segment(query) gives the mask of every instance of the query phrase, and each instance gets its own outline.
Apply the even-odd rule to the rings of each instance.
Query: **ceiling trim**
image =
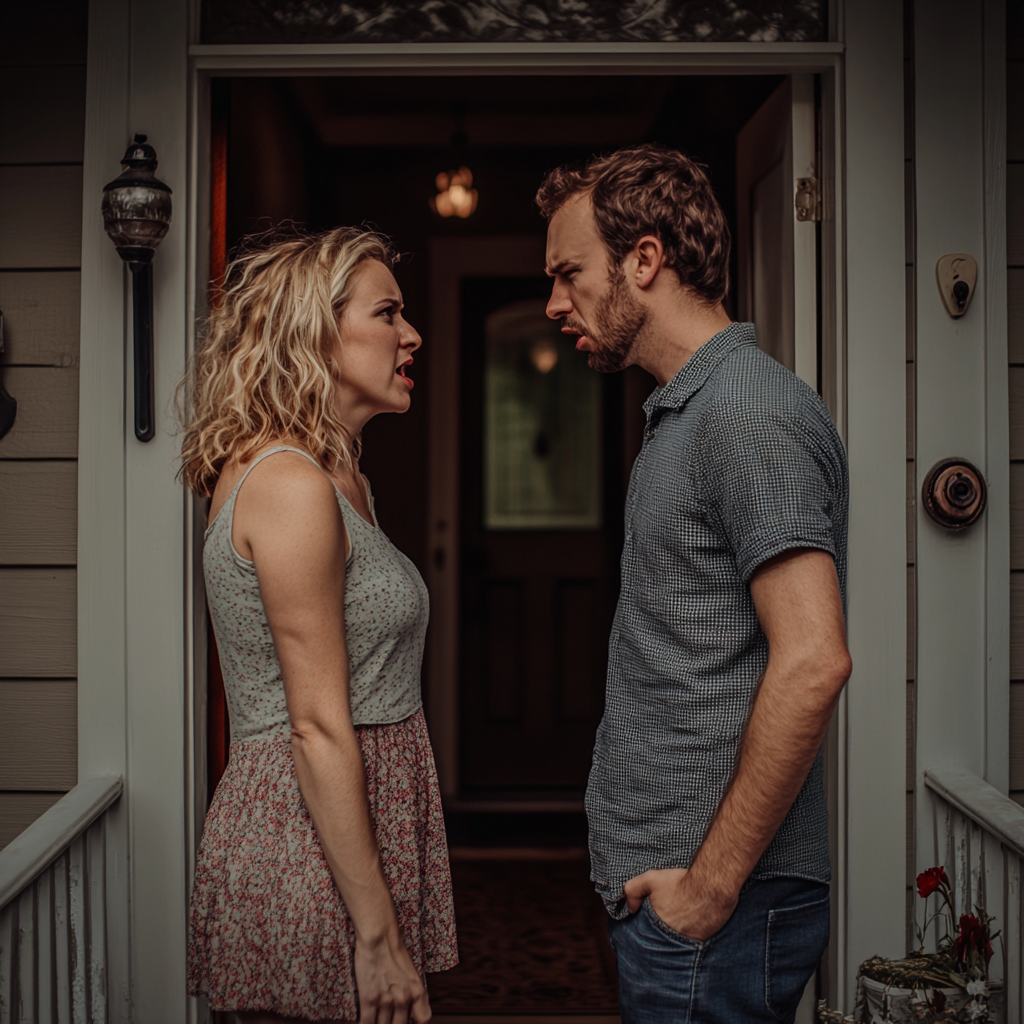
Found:
[[[844,49],[843,43],[741,43],[533,43],[399,44],[313,44],[193,45],[189,50],[194,70],[208,73],[225,72],[237,74],[480,74],[537,73],[560,74],[720,74],[813,72],[835,67]]]

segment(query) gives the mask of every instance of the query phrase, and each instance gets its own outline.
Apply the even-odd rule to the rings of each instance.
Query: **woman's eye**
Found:
[[[393,321],[394,313],[394,307],[386,307],[380,311],[380,315],[384,316],[386,320],[390,323]]]

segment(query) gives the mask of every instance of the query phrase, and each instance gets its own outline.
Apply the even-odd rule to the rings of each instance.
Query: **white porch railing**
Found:
[[[959,768],[936,768],[925,771],[924,779],[935,805],[933,858],[927,858],[936,865],[945,865],[960,913],[971,912],[977,904],[996,917],[992,929],[1001,932],[990,967],[990,980],[1004,982],[1005,1024],[1024,1024],[1024,992],[1021,985],[1024,962],[1024,809],[973,773]]]
[[[0,1024],[106,1024],[108,1019],[107,970],[107,810],[122,794],[121,776],[90,779],[79,784],[0,853]]]

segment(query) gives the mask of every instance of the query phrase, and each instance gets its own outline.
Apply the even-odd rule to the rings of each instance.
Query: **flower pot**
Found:
[[[865,994],[865,1016],[861,1019],[867,1024],[882,1024],[886,1022],[912,1022],[916,1020],[911,1009],[912,1004],[929,997],[932,990],[922,991],[889,986],[864,975],[860,979]],[[988,1006],[989,1015],[994,1024],[1005,1024],[1005,1005],[1003,984],[998,982],[991,985]],[[943,987],[939,990],[945,995],[948,1006],[960,1009],[970,1000],[967,993],[958,987]],[[883,1016],[883,1009],[887,1009],[887,1014]]]

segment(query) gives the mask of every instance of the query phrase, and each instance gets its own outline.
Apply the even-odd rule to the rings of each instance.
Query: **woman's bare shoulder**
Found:
[[[232,536],[236,548],[243,557],[250,558],[252,549],[288,549],[296,556],[307,549],[312,557],[326,557],[344,539],[344,527],[333,484],[322,469],[298,452],[284,451],[264,459],[248,473],[236,499]],[[249,465],[242,467],[239,478]]]
[[[280,446],[281,442],[273,442],[254,452],[252,456],[243,462],[237,459],[228,460],[222,468],[211,498],[209,521],[213,521],[243,478],[245,482],[239,493],[258,497],[277,488],[296,487],[302,489],[307,488],[314,494],[318,491],[317,480],[327,480],[325,473],[307,457],[297,451],[281,451],[263,459],[257,466],[252,465],[265,452],[274,447]],[[253,470],[246,475],[251,466]]]
[[[263,511],[284,513],[311,510],[320,507],[337,512],[337,503],[332,482],[323,469],[298,451],[282,451],[264,459],[251,469],[240,491],[240,496],[248,492],[247,504],[259,506]],[[249,467],[243,465],[242,474]]]

